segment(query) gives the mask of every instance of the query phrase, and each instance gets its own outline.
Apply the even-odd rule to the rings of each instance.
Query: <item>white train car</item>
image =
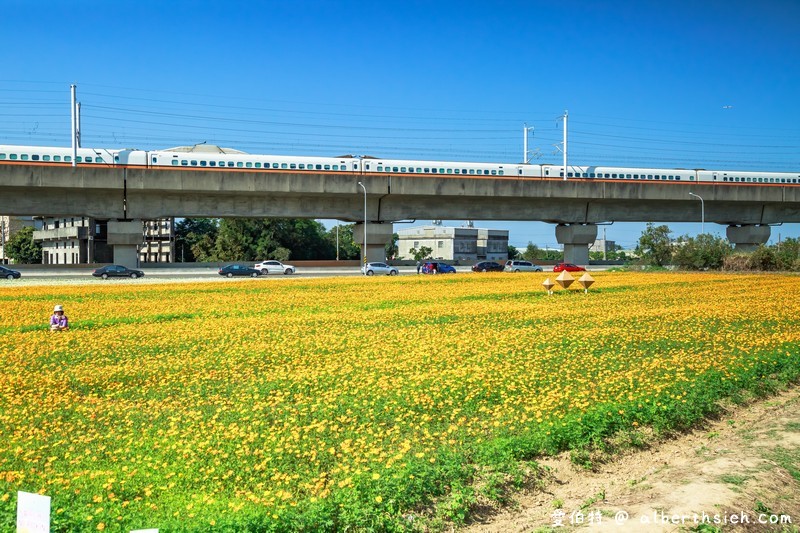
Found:
[[[0,162],[30,163],[45,164],[62,164],[67,163],[72,164],[73,153],[72,148],[31,146],[0,145]],[[96,164],[113,165],[115,151],[105,149],[79,148],[77,152],[76,163],[83,164]]]
[[[393,174],[409,174],[475,176],[498,177],[502,176],[513,177],[533,177],[541,174],[541,165],[531,165],[492,163],[457,162],[418,160],[403,160],[370,158],[363,160],[364,171],[368,173]]]
[[[800,173],[764,172],[727,171],[703,170],[698,172],[701,181],[705,182],[745,184],[760,184],[764,185],[771,184],[800,184]]]

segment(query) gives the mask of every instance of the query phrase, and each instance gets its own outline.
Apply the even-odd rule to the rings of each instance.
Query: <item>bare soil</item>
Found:
[[[795,387],[775,396],[740,407],[732,407],[716,420],[707,421],[693,431],[653,443],[645,450],[629,449],[606,460],[591,470],[575,465],[567,453],[537,461],[547,472],[543,485],[519,494],[514,505],[503,509],[482,508],[480,515],[461,531],[472,533],[483,533],[586,530],[591,531],[634,531],[661,532],[684,531],[800,531],[800,388]]]

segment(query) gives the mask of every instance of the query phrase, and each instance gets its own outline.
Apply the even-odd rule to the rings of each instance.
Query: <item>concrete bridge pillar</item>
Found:
[[[589,262],[589,245],[593,244],[597,237],[598,228],[595,224],[560,224],[556,226],[556,241],[564,246],[564,261],[580,265],[587,265]]]
[[[728,240],[735,245],[736,251],[749,252],[755,250],[761,244],[765,244],[769,239],[771,231],[769,225],[764,225],[742,224],[743,225],[732,225],[728,226],[726,233]]]
[[[366,245],[366,260],[369,262],[383,262],[386,260],[385,251],[385,245],[391,241],[394,226],[390,223],[368,223],[366,236],[367,240]],[[364,223],[356,223],[353,229],[353,233],[354,243],[364,246]]]
[[[113,260],[115,264],[119,264],[130,268],[134,268],[138,267],[139,259],[138,250],[143,241],[143,225],[140,219],[133,220],[109,220],[107,227],[107,243],[113,246]]]

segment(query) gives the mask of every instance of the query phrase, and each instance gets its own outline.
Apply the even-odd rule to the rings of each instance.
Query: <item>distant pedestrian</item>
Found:
[[[54,309],[53,314],[50,319],[50,327],[51,331],[65,331],[69,329],[69,325],[68,318],[65,314],[62,305],[55,305]]]
[[[419,275],[420,273],[422,264],[420,260],[417,260],[416,265],[417,274]]]

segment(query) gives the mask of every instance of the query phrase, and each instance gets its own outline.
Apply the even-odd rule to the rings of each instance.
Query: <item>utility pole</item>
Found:
[[[70,87],[71,91],[71,135],[72,157],[72,167],[76,167],[77,160],[78,136],[78,122],[77,111],[78,109],[76,101],[76,85],[72,84]]]
[[[529,132],[533,132],[535,128],[533,127],[527,127],[527,123],[524,123],[523,130],[523,163],[528,164],[530,160],[528,148],[528,138]]]
[[[567,181],[568,148],[567,144],[568,134],[568,112],[566,109],[563,116],[564,123],[563,140],[563,158],[564,174],[563,179]]]

